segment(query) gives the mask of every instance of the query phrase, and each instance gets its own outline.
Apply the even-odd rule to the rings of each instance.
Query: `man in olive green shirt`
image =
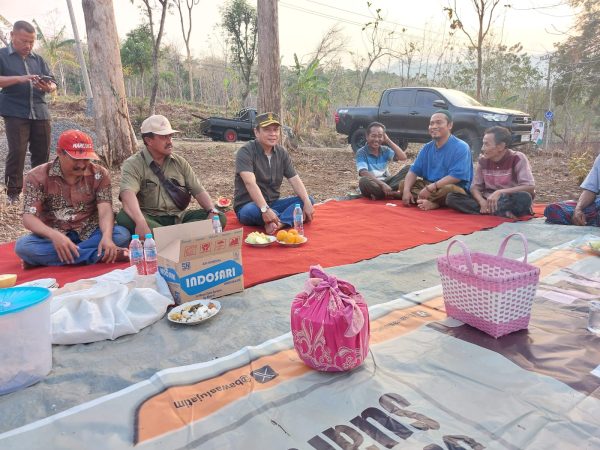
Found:
[[[173,153],[172,136],[178,131],[172,129],[168,120],[163,115],[152,115],[140,125],[145,148],[133,155],[124,162],[121,171],[120,196],[123,207],[116,217],[117,223],[129,229],[132,234],[137,234],[142,237],[156,227],[209,219],[213,214],[218,214],[224,230],[226,217],[216,209],[212,200],[194,173],[189,163],[183,157]],[[187,209],[190,197],[194,197],[203,209]]]

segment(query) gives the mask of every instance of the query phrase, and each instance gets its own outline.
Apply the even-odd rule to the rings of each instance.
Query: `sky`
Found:
[[[362,27],[373,18],[367,5],[367,0],[279,0],[280,55],[284,64],[292,65],[294,52],[301,58],[313,52],[322,37],[328,29],[337,24],[341,28],[348,49],[366,55]],[[498,8],[499,14],[492,27],[497,39],[508,45],[521,42],[526,52],[534,56],[541,56],[553,50],[554,43],[566,40],[566,34],[575,19],[575,12],[566,4],[568,0],[501,0]],[[443,8],[453,2],[449,0],[370,0],[374,7],[380,8],[384,27],[397,33],[401,30],[409,39],[420,42],[425,34],[429,40],[438,41],[443,39],[448,31],[446,17]],[[0,14],[9,21],[36,19],[46,34],[51,34],[66,24],[68,36],[72,36],[66,0],[0,0]],[[201,0],[193,10],[192,51],[194,57],[221,56],[223,39],[218,26],[225,1]],[[125,38],[126,33],[140,24],[142,16],[137,6],[141,4],[141,0],[135,0],[135,5],[129,0],[113,0],[119,36]],[[178,13],[167,15],[165,41],[174,44],[185,53]],[[475,30],[476,20],[470,0],[456,0],[462,21],[466,29]],[[85,40],[85,25],[80,0],[72,0],[80,36]],[[351,59],[348,55],[343,62],[346,66],[351,66]],[[251,4],[256,5],[256,0],[248,0]]]

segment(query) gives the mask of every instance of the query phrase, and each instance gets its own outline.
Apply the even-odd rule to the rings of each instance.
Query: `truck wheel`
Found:
[[[356,153],[358,149],[366,145],[366,132],[364,128],[360,127],[355,130],[351,135],[350,142],[353,152]]]
[[[231,129],[228,129],[224,131],[223,135],[223,139],[227,142],[236,142],[238,138],[237,132],[235,130]]]
[[[477,160],[480,154],[482,145],[482,139],[478,136],[476,132],[468,128],[464,128],[456,131],[454,135],[468,144],[470,148],[473,160]]]

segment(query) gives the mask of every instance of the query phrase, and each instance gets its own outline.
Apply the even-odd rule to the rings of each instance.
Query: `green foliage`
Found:
[[[568,163],[569,172],[574,179],[575,179],[577,184],[581,184],[589,172],[589,171],[593,164],[595,157],[595,155],[588,151],[584,152],[570,157]]]
[[[231,0],[222,11],[222,21],[221,25],[227,34],[228,38],[233,62],[238,70],[245,85],[245,89],[242,93],[242,103],[244,103],[250,91],[250,86],[252,74],[252,69],[256,55],[257,21],[257,14],[256,9],[244,0]]]
[[[487,104],[492,106],[515,107],[522,104],[523,96],[515,93],[525,93],[539,85],[543,76],[538,68],[534,67],[529,56],[523,52],[523,46],[519,43],[509,47],[501,44],[484,48],[484,58],[482,66],[482,91],[481,100],[483,104]],[[477,55],[475,49],[471,48],[463,61],[459,62],[454,77],[454,82],[459,89],[471,91],[475,90],[477,74],[476,67]]]
[[[143,75],[146,71],[151,70],[152,66],[153,38],[148,24],[143,24],[127,33],[126,38],[121,48],[121,58],[124,69],[128,69],[132,73]]]
[[[296,54],[294,54],[295,64],[290,74],[286,81],[285,92],[285,98],[286,108],[291,114],[291,121],[294,134],[298,135],[302,133],[306,127],[318,127],[322,120],[327,115],[330,97],[328,96],[329,81],[319,69],[319,60],[316,59],[305,65],[301,64]]]

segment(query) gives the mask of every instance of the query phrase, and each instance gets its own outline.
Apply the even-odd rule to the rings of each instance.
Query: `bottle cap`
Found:
[[[152,237],[152,233],[147,233],[146,235],[145,233],[145,238],[147,239],[151,239]]]
[[[135,239],[139,239],[139,235],[135,234],[133,235],[132,236],[132,240]]]
[[[215,219],[220,220],[218,215],[214,215],[213,217],[213,221]]]
[[[295,207],[300,207],[300,205],[301,204],[297,203],[296,202]]]

